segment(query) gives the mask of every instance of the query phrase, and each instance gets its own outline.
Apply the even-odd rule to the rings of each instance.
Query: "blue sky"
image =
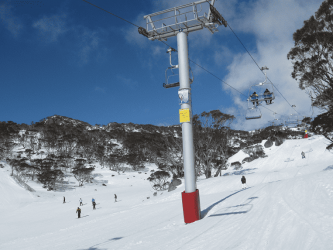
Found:
[[[0,84],[1,88],[0,109],[0,120],[29,124],[55,114],[62,115],[94,124],[106,124],[110,122],[162,125],[179,124],[178,110],[179,106],[177,88],[163,89],[165,69],[169,66],[167,48],[163,43],[149,40],[138,33],[137,28],[83,1],[0,1]],[[298,84],[291,78],[292,64],[285,56],[293,45],[292,35],[319,7],[322,1],[312,0],[306,1],[290,0],[263,0],[245,1],[235,0],[225,1],[217,0],[215,6],[226,19],[260,66],[268,65],[268,76],[288,101],[296,106],[299,113],[307,116],[311,115],[310,101],[305,92],[298,89]],[[263,76],[229,28],[220,25],[218,33],[211,34],[207,29],[188,34],[190,58],[246,95],[250,86],[264,80]],[[251,129],[261,127],[274,118],[271,111],[262,110],[263,119],[248,122],[244,118],[247,106],[245,98],[196,66],[191,64],[195,79],[192,88],[193,112],[199,113],[216,109],[236,115],[233,127],[239,129]],[[133,0],[113,1],[89,0],[94,4],[140,26],[145,26],[144,15],[182,4],[193,2],[186,0]],[[286,119],[293,111],[283,97],[277,93],[275,103],[268,108],[278,113],[281,119]],[[169,38],[167,43],[176,48],[176,38]]]

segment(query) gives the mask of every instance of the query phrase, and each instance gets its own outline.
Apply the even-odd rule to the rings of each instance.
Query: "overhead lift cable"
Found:
[[[85,0],[81,0],[93,6],[122,20],[138,28],[138,32],[143,35],[146,36],[147,36],[147,32],[144,28],[133,23],[110,12],[104,9]],[[238,92],[242,95],[246,97],[248,97],[240,91],[230,85],[212,73],[189,58],[190,61],[205,71],[213,76],[219,80],[223,83],[227,85]],[[168,45],[165,41],[157,40],[163,43],[167,46],[171,48],[175,51],[177,51],[177,50]],[[277,114],[279,114],[275,112],[264,106],[263,107],[272,112]],[[231,28],[225,21],[224,19],[222,24],[227,25]],[[246,50],[247,50],[244,45],[243,45]],[[240,39],[239,40],[241,43]],[[250,54],[249,51],[248,53]],[[250,56],[252,57],[251,54]],[[252,59],[255,61],[253,58]]]

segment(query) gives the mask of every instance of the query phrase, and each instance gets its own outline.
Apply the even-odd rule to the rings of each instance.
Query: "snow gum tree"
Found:
[[[332,127],[327,125],[333,123],[333,117],[332,113],[333,109],[333,27],[333,0],[324,0],[315,15],[304,21],[304,26],[293,34],[293,38],[295,42],[295,46],[290,51],[287,56],[287,58],[293,61],[293,68],[292,77],[299,81],[299,88],[304,89],[313,90],[308,92],[312,100],[313,106],[317,107],[327,112],[316,118],[313,124],[313,129],[319,132],[319,131],[323,130],[324,136],[332,142],[328,147],[332,148],[333,143]]]
[[[196,171],[204,172],[206,178],[210,178],[212,173],[212,169],[216,169],[216,176],[221,173],[221,171],[227,167],[226,165],[228,157],[229,129],[232,122],[235,118],[233,115],[225,114],[218,110],[214,110],[209,112],[204,112],[199,115],[193,115],[194,135],[195,154],[196,166]]]
[[[153,189],[154,189],[158,191],[167,190],[169,186],[168,178],[170,178],[170,174],[168,172],[164,171],[157,171],[153,173],[146,179],[149,180],[153,185],[152,184]]]
[[[75,178],[79,183],[79,186],[84,186],[82,185],[86,182],[90,182],[92,178],[91,174],[94,169],[94,167],[86,168],[85,165],[86,160],[84,159],[76,159],[75,162],[76,162],[76,166],[73,168],[72,172]]]
[[[321,5],[317,12],[307,20],[304,21],[304,26],[293,34],[295,45],[290,51],[286,57],[293,62],[293,68],[292,77],[298,81],[300,89],[310,89],[314,92],[313,101],[313,105],[319,108],[326,109],[333,105],[333,21],[333,0],[325,0]]]

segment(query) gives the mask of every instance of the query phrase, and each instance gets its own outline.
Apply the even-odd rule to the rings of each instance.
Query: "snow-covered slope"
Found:
[[[99,179],[108,180],[107,187],[97,184],[63,192],[50,192],[39,190],[33,195],[19,186],[11,179],[7,168],[0,169],[0,189],[4,200],[0,206],[0,249],[156,249],[293,249],[333,249],[333,180],[332,154],[325,150],[326,140],[321,136],[316,136],[309,139],[285,141],[281,146],[265,149],[268,156],[243,165],[243,169],[238,171],[226,170],[230,175],[208,179],[199,179],[198,186],[201,201],[202,219],[194,223],[185,225],[183,219],[181,196],[180,192],[184,189],[183,185],[174,191],[153,196],[153,192],[147,180],[148,174],[129,173],[112,177],[110,170],[97,170],[104,176]],[[79,204],[79,198],[83,198],[82,218],[78,220],[75,211]],[[242,175],[246,175],[248,188],[242,191],[240,179]],[[241,152],[232,157],[232,161],[241,161],[244,157]],[[97,210],[92,210],[91,201],[94,197],[97,202]],[[301,151],[306,152],[306,159],[301,159]],[[114,202],[114,193],[118,195],[118,202]],[[62,203],[62,196],[66,196],[66,204]]]

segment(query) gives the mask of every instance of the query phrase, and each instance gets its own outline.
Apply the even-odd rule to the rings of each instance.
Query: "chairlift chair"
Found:
[[[265,70],[269,70],[268,69],[266,66],[261,68],[265,75],[265,81],[255,85],[252,85],[249,90],[249,96],[247,100],[252,102],[253,103],[258,103],[259,106],[264,100],[266,103],[266,105],[269,105],[274,103],[271,101],[275,99],[274,91],[274,87],[272,83],[267,82],[267,75]],[[257,96],[253,96],[252,91],[257,92],[253,90],[257,90],[258,88],[261,93],[257,94]],[[266,88],[269,92],[265,92],[262,88]]]
[[[276,118],[276,114],[278,113],[275,112],[273,113],[274,119],[273,121],[269,121],[271,124],[271,126],[275,126],[275,124],[280,125],[282,124],[279,124],[279,120],[280,119]]]
[[[291,127],[297,127],[298,123],[298,116],[295,114],[290,114],[290,116],[289,116],[287,121],[285,122],[286,124],[286,126]]]
[[[168,54],[169,52],[170,58],[170,64],[171,66],[166,69],[165,74],[165,83],[163,83],[163,87],[165,88],[169,88],[176,87],[180,86],[179,79],[179,73],[175,73],[174,70],[178,70],[179,69],[178,65],[173,65],[172,62],[171,57],[171,53],[175,51],[174,49],[170,47],[167,51]],[[190,75],[192,75],[192,79],[190,76],[190,84],[192,84],[194,80],[193,72],[192,71],[190,67]],[[178,79],[176,81],[175,79],[178,75]],[[172,78],[171,80],[169,79]]]
[[[258,106],[252,105],[251,101],[249,99],[248,101],[248,107],[245,118],[247,119],[245,120],[260,119],[262,116],[260,109],[259,110]]]

